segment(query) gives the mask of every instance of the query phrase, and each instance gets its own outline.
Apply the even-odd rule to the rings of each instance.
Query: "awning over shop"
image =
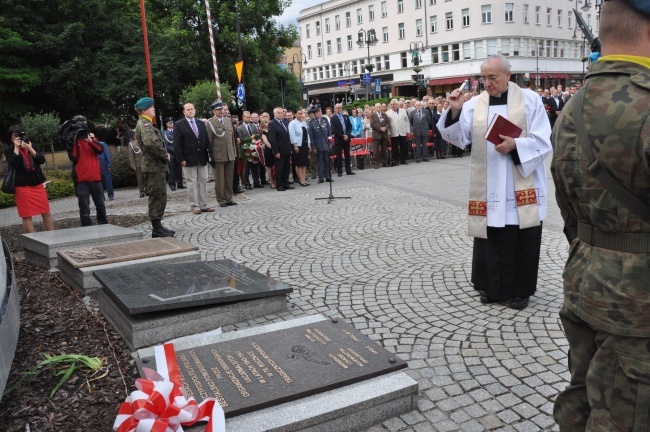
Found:
[[[465,76],[461,76],[463,77],[455,77],[447,78],[435,79],[429,80],[428,85],[431,86],[447,85],[454,84],[459,84],[466,80],[469,77]]]
[[[567,79],[571,77],[569,74],[565,73],[540,73],[539,75],[541,79],[547,78],[550,79]],[[535,79],[537,78],[537,74],[535,73],[530,73],[530,77],[531,79]]]
[[[332,94],[349,93],[349,86],[341,86],[339,87],[332,87],[316,89],[311,89],[307,91],[309,96],[315,95],[326,94]],[[354,87],[356,92],[358,90],[359,86],[355,85]]]

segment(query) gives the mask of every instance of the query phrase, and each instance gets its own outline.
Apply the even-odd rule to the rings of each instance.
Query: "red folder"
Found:
[[[518,138],[522,133],[522,129],[499,114],[495,114],[488,128],[484,138],[496,145],[500,144],[504,141],[499,136],[500,134],[514,138]]]

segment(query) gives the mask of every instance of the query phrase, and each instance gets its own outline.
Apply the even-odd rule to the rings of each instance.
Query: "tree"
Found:
[[[215,82],[208,80],[204,80],[184,89],[180,96],[181,104],[191,102],[194,106],[198,117],[204,116],[208,118],[212,116],[210,108],[211,104],[218,98]],[[230,88],[227,83],[220,83],[220,89],[223,103],[228,103],[228,107],[233,107],[233,99]]]

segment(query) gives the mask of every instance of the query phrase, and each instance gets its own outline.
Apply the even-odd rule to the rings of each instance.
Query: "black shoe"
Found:
[[[171,191],[176,191],[176,186],[170,186]]]
[[[326,179],[327,182],[332,182],[334,181],[330,178]]]
[[[261,188],[265,187],[261,184],[258,184],[254,185],[254,188]]]
[[[311,177],[311,179],[315,179],[316,177],[316,176],[314,173]]]
[[[319,179],[318,182],[319,183],[324,183],[324,180],[323,179]]]
[[[233,201],[226,203],[227,206],[233,206],[237,205],[237,203]]]
[[[187,187],[180,185],[181,186],[177,186],[177,189],[187,189]]]
[[[291,186],[287,186],[286,185],[285,190],[292,190],[296,188],[292,186]]]
[[[349,172],[347,172],[346,175],[355,175],[357,174],[351,171]]]
[[[485,304],[497,303],[496,302],[498,301],[491,298],[487,295],[486,294],[482,294],[480,297],[480,301]]]
[[[245,188],[247,190],[253,190],[253,186],[249,185],[246,185]]]
[[[529,297],[525,297],[523,298],[513,298],[509,306],[510,308],[518,310],[522,310],[526,308],[529,304]]]
[[[242,194],[244,191],[241,188],[233,190],[233,193],[236,194]]]
[[[408,165],[407,161],[401,161],[400,163],[403,165]]]
[[[344,175],[342,173],[338,173],[338,177],[342,177]]]
[[[265,180],[261,182],[261,184],[262,186],[269,185],[269,182],[268,182]]]
[[[163,226],[162,225],[162,230],[167,232],[169,233],[173,236],[174,236],[176,232],[175,231]]]
[[[426,162],[429,162],[430,161],[429,158],[425,158],[427,159],[423,159],[425,163]]]
[[[416,162],[417,163],[421,163],[421,159],[417,159]]]
[[[393,161],[391,165],[392,166],[398,166],[401,164],[397,161]]]
[[[139,194],[139,198],[143,198],[147,195],[143,192],[142,192]]]
[[[277,187],[276,190],[279,191],[286,191],[286,189],[281,187]]]
[[[172,236],[174,235],[167,231],[159,229],[156,229],[152,230],[152,238],[157,238],[174,237]]]

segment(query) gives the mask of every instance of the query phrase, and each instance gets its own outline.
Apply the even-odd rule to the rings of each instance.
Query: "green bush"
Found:
[[[6,208],[15,206],[15,203],[14,196],[10,194],[6,194],[0,191],[0,208]]]
[[[50,144],[54,143],[60,122],[58,114],[53,112],[54,113],[38,113],[40,114],[29,113],[21,117],[20,121],[23,128],[32,142],[47,150]]]
[[[112,177],[113,187],[116,188],[136,186],[137,182],[135,172],[130,165],[127,148],[123,148],[122,151],[111,151],[112,171]]]

